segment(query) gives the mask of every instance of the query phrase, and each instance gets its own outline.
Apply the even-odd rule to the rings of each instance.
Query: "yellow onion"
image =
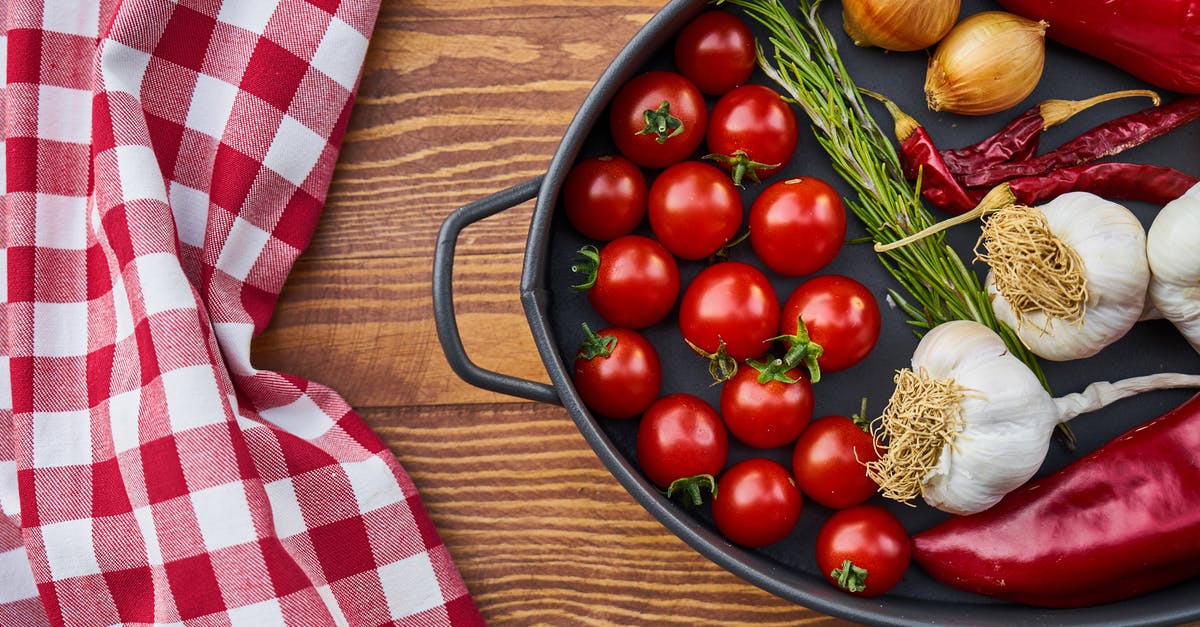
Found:
[[[1049,24],[1043,21],[1037,22],[1003,11],[989,11],[973,15],[960,22],[941,40],[928,64],[925,85],[926,101],[932,110],[971,115],[987,115],[1013,107],[1031,94],[1041,78],[1045,57],[1045,32]]]
[[[958,18],[961,0],[843,0],[843,27],[856,45],[866,47],[872,46],[892,51],[903,52],[925,49],[937,43],[954,25]]]

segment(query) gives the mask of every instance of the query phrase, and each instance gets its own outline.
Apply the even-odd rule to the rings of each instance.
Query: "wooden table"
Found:
[[[707,561],[647,514],[605,470],[563,409],[486,392],[463,383],[448,367],[436,336],[431,299],[431,263],[436,233],[444,218],[456,208],[544,172],[572,116],[611,59],[662,4],[662,0],[480,0],[468,3],[427,0],[384,0],[368,56],[358,98],[316,238],[294,268],[270,327],[254,344],[255,365],[313,379],[340,391],[388,444],[413,479],[479,607],[491,624],[830,624],[834,620],[768,594]],[[532,202],[469,227],[460,238],[455,269],[456,307],[467,350],[481,366],[548,382],[518,300],[519,276]]]

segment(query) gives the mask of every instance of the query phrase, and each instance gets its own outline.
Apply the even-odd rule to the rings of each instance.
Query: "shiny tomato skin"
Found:
[[[881,316],[877,301],[868,288],[852,278],[833,273],[810,278],[796,288],[785,301],[780,320],[780,335],[794,335],[798,329],[797,320],[802,317],[812,341],[822,346],[823,352],[818,360],[822,373],[844,370],[860,362],[872,351],[878,340],[881,327]]]
[[[823,525],[818,533],[816,543],[816,560],[819,569],[830,583],[841,588],[832,573],[843,566],[844,560],[850,560],[854,565],[867,571],[864,581],[865,589],[860,591],[845,591],[858,596],[870,597],[885,593],[901,581],[911,561],[910,537],[895,515],[884,508],[869,504],[855,506],[835,512]]]
[[[573,381],[580,399],[595,413],[606,418],[621,419],[631,418],[640,414],[648,408],[659,395],[662,378],[661,362],[654,346],[637,331],[613,327],[596,332],[596,336],[616,338],[616,343],[610,355],[604,356],[585,357],[581,352],[576,355],[573,371]]]
[[[658,175],[650,187],[648,201],[648,220],[655,237],[677,257],[687,260],[699,260],[713,255],[735,236],[743,221],[744,209],[740,194],[728,176],[718,168],[703,162],[689,160],[670,166]]]
[[[748,365],[741,365],[733,377],[723,384],[720,399],[721,414],[731,434],[744,444],[757,448],[774,448],[784,446],[794,441],[804,430],[812,418],[814,403],[812,386],[800,369],[793,369],[785,374],[795,383],[772,379],[763,384],[758,380],[760,371]]]
[[[687,393],[674,393],[659,398],[643,414],[640,420],[636,440],[637,461],[643,472],[658,487],[665,489],[678,479],[706,475],[717,476],[725,466],[729,446],[727,432],[719,414],[702,399]]]
[[[680,275],[677,262],[667,249],[653,239],[639,235],[626,235],[609,242],[599,252],[600,261],[595,282],[587,291],[589,302],[597,313],[610,325],[634,329],[641,329],[660,322],[670,314],[677,300],[680,289]]]
[[[680,73],[691,80],[704,94],[721,95],[746,82],[752,74],[756,66],[755,45],[753,36],[746,23],[735,15],[724,11],[712,10],[699,14],[680,31],[674,47],[674,62]]]
[[[761,179],[772,175],[789,162],[796,150],[799,136],[797,119],[789,104],[772,88],[757,84],[747,84],[737,87],[720,97],[710,113],[706,140],[709,153],[730,156],[741,150],[751,160],[770,167],[757,169],[756,174]]]
[[[795,527],[801,514],[803,499],[786,468],[771,459],[754,457],[739,462],[725,470],[718,481],[716,494],[712,501],[712,514],[719,531],[732,542],[747,547],[763,547],[783,540]]]
[[[604,155],[582,159],[575,164],[564,179],[562,194],[562,203],[568,220],[576,230],[586,237],[605,242],[633,232],[645,217],[647,203],[648,185],[644,173],[636,164],[618,155]]]
[[[749,217],[751,246],[767,268],[785,276],[801,276],[814,273],[829,264],[837,255],[845,241],[847,217],[841,197],[831,185],[816,177],[797,177],[775,182],[763,189],[751,205]]]
[[[623,155],[638,165],[649,168],[663,168],[690,157],[704,140],[708,119],[707,105],[702,94],[691,81],[677,73],[660,70],[652,70],[634,77],[619,89],[610,105],[609,128],[612,138]],[[669,115],[682,123],[678,132],[660,142],[658,134],[641,132],[647,128],[645,112],[658,110],[664,102],[668,103]]]
[[[700,349],[709,353],[716,353],[723,342],[728,355],[740,361],[761,356],[770,346],[770,339],[775,337],[779,322],[779,302],[773,286],[765,275],[752,265],[737,261],[725,261],[713,265],[701,271],[688,285],[680,301],[679,324],[683,337]]]
[[[834,509],[844,509],[864,502],[877,492],[879,486],[866,474],[865,463],[879,459],[871,434],[856,424],[852,418],[840,415],[830,415],[816,419],[801,433],[793,449],[792,464],[793,474],[802,492],[813,501]]]

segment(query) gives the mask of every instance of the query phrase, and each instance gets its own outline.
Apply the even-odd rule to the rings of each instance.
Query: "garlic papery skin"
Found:
[[[1068,192],[1039,207],[1052,233],[1077,253],[1082,263],[1088,293],[1081,321],[1066,320],[1040,311],[1024,312],[1018,316],[1006,295],[997,287],[994,269],[988,273],[985,283],[996,317],[1013,329],[1031,352],[1047,360],[1064,361],[1092,356],[1125,335],[1143,315],[1150,270],[1146,255],[1146,232],[1136,216],[1124,206],[1087,192]]]
[[[1147,256],[1151,275],[1148,292],[1150,301],[1162,316],[1172,322],[1195,350],[1200,351],[1200,183],[1163,207],[1154,220],[1147,234]]]
[[[905,464],[916,441],[905,434],[939,430],[929,423],[897,424],[888,417],[916,415],[911,409],[926,411],[928,407],[896,408],[899,388],[880,417],[873,424],[873,433],[882,444],[880,461],[867,463],[867,473],[880,484],[884,496],[905,502],[919,494],[928,505],[960,516],[984,511],[1030,479],[1043,464],[1055,426],[1081,413],[1093,411],[1122,398],[1150,390],[1200,386],[1200,375],[1158,374],[1112,382],[1093,383],[1082,392],[1055,399],[1045,389],[1030,369],[1008,351],[1002,339],[992,330],[975,321],[953,321],[937,325],[922,338],[911,359],[912,371],[934,380],[954,383],[963,392],[956,402],[956,425],[947,441],[931,454],[936,462],[921,474],[919,486],[897,486],[893,478],[908,476]]]
[[[928,63],[924,88],[929,109],[974,116],[987,115],[1011,108],[1031,94],[1042,76],[1045,58],[1045,22],[1036,22],[1003,11],[986,11],[969,16],[954,26],[938,45]]]
[[[876,47],[891,51],[902,52],[921,50],[934,45],[946,35],[957,21],[961,6],[961,0],[843,0],[843,27],[856,46]]]

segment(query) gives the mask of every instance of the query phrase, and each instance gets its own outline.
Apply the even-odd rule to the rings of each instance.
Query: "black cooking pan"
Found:
[[[576,250],[589,242],[572,229],[558,210],[558,195],[564,177],[576,159],[616,151],[606,131],[606,105],[620,84],[646,69],[671,69],[671,37],[706,5],[699,0],[677,0],[669,3],[641,29],[601,76],[569,126],[545,174],[451,213],[440,231],[434,262],[434,306],[439,335],[450,366],[466,381],[481,388],[535,401],[562,404],[609,471],[650,513],[700,553],[752,583],[783,598],[832,615],[864,623],[908,625],[937,623],[988,624],[1175,624],[1200,617],[1200,579],[1105,607],[1051,610],[1006,603],[953,590],[937,582],[914,565],[899,586],[884,596],[864,600],[835,590],[816,572],[813,544],[818,527],[832,512],[808,500],[797,529],[783,542],[755,551],[730,544],[716,532],[707,507],[685,509],[668,500],[640,474],[635,457],[636,420],[616,421],[594,417],[581,402],[570,379],[571,362],[582,336],[583,321],[596,329],[606,326],[590,307],[585,295],[570,289],[576,279],[570,268]],[[465,226],[536,197],[519,294],[536,344],[553,385],[547,385],[480,368],[465,353],[453,311],[451,275],[456,239]],[[925,53],[893,54],[853,47],[840,31],[840,3],[827,2],[821,13],[837,36],[845,64],[858,85],[884,93],[927,126],[945,148],[966,145],[992,133],[1014,114],[1045,98],[1078,98],[1146,85],[1111,67],[1050,42],[1045,76],[1030,99],[1008,112],[978,119],[927,111],[921,90],[926,59]],[[826,374],[816,387],[816,415],[853,413],[865,397],[874,416],[890,396],[893,371],[906,366],[917,341],[901,312],[887,306],[886,291],[897,286],[868,247],[849,245],[823,273],[847,274],[870,286],[883,307],[883,338],[869,359],[846,371]],[[1090,382],[1162,371],[1197,372],[1200,360],[1167,322],[1141,322],[1127,337],[1090,359],[1061,364],[1045,363],[1046,374],[1057,395],[1079,390]],[[1163,391],[1139,396],[1073,421],[1078,450],[1054,444],[1040,475],[1048,474],[1126,430],[1183,403],[1191,391]],[[673,317],[644,331],[667,365],[662,393],[681,391],[696,394],[718,407],[718,393],[702,361],[683,344]],[[1200,176],[1200,163],[1189,158],[1200,144],[1200,129],[1194,124],[1121,156],[1122,160],[1169,165]],[[1100,122],[1147,106],[1143,100],[1108,103],[1048,132],[1042,145],[1046,149]],[[797,175],[818,176],[850,195],[811,136],[805,136],[789,166],[775,178]],[[925,506],[907,507],[875,497],[874,501],[897,514],[911,533],[928,527],[946,516]],[[979,230],[974,226],[954,230],[948,238],[967,261]],[[988,0],[964,0],[962,16],[1000,7]],[[803,279],[773,278],[781,301]],[[1148,228],[1157,207],[1127,202]],[[680,262],[684,284],[703,268],[700,262]],[[732,258],[757,264],[746,245],[734,250]],[[734,444],[730,464],[753,453]],[[789,451],[781,449],[764,454],[790,464]],[[884,130],[892,127],[882,107],[874,112]],[[849,239],[865,234],[851,215]],[[745,189],[747,207],[756,189]],[[751,82],[770,84],[760,73]]]

